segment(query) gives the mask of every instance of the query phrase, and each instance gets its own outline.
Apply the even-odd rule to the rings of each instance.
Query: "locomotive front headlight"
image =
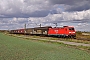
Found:
[[[71,33],[70,31],[69,33]]]
[[[71,32],[74,33],[76,32]]]
[[[68,32],[71,33],[76,33],[74,32]]]

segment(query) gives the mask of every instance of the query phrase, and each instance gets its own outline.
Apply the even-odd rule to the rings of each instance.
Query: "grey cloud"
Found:
[[[45,11],[36,11],[31,14],[31,17],[35,17],[33,16],[38,17],[44,17],[48,15],[49,11],[43,10]]]
[[[76,12],[78,11],[74,12],[64,12],[60,14],[52,14],[54,15],[50,14],[47,16],[43,18],[34,18],[30,20],[32,20],[36,22],[37,21],[39,21],[45,23],[55,23],[53,22],[60,23],[66,22],[69,23],[67,22],[76,23],[86,23],[86,22],[90,23],[90,10],[85,10],[87,11]]]
[[[4,1],[0,0],[0,18],[7,18],[18,17],[16,18],[21,17],[22,19],[22,17],[26,18],[31,17],[45,17],[47,14],[48,16],[49,10],[51,7],[49,6],[51,6],[48,1],[49,0],[36,0],[38,1],[32,0],[34,1],[30,0],[8,0],[10,1],[2,0]]]
[[[90,9],[90,3],[89,5],[90,1],[90,0],[35,0],[37,1],[33,0],[6,0],[8,1],[4,0],[0,0],[0,18],[10,18],[15,17],[19,18],[20,16],[20,18],[25,17],[23,18],[34,17],[44,17],[48,15],[49,13],[56,14],[59,12],[60,13],[62,13],[58,10],[57,12],[57,8],[61,8],[59,7],[54,8],[54,10],[50,12],[50,9],[53,9],[53,6],[57,5],[58,3],[61,7],[63,5],[62,9],[63,8],[65,8],[65,11],[79,11],[86,10]]]
[[[68,11],[79,11],[86,10],[90,9],[90,3],[89,5],[90,2],[86,1],[88,2],[82,2],[84,3],[81,2],[76,5],[69,6],[71,7],[66,9]]]
[[[64,7],[66,7],[65,11],[81,11],[90,9],[90,0],[51,0],[49,1],[53,4],[57,4],[64,5]]]
[[[41,11],[37,11],[30,13],[23,13],[19,12],[12,14],[3,14],[3,16],[0,16],[0,18],[11,18],[15,17],[19,18],[23,18],[36,17],[44,17],[48,15],[49,11],[45,10]]]
[[[80,20],[73,20],[69,22],[76,23],[86,23],[86,22],[90,23],[90,19],[84,19]]]
[[[71,5],[76,3],[77,2],[83,1],[81,0],[51,0],[49,1],[53,4],[60,4]]]

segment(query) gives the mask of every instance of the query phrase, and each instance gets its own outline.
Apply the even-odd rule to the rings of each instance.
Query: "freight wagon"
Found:
[[[14,30],[8,31],[12,34],[24,34],[25,33],[25,29],[15,29],[17,30]]]
[[[48,35],[48,29],[53,27],[49,26],[45,26],[47,27],[42,27],[30,28],[25,29],[26,34],[30,34],[37,35]]]
[[[11,30],[10,33],[20,34],[24,34],[37,35],[44,35],[51,36],[64,37],[71,37],[75,38],[76,37],[76,33],[74,27],[73,26],[69,26],[57,27],[52,28],[51,26],[45,26],[47,27],[43,27],[29,28],[23,29]]]

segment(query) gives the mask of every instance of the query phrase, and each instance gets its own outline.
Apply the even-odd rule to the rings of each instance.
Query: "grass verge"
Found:
[[[3,60],[90,60],[90,52],[85,51],[81,50],[78,49],[71,46],[60,43],[53,43],[52,45],[52,42],[45,42],[47,41],[43,42],[39,41],[30,39],[26,40],[28,39],[24,39],[11,36],[8,36],[0,33],[0,59]]]

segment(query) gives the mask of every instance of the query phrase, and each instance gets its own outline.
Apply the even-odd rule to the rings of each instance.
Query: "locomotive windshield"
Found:
[[[69,28],[69,30],[74,30],[74,28]]]

